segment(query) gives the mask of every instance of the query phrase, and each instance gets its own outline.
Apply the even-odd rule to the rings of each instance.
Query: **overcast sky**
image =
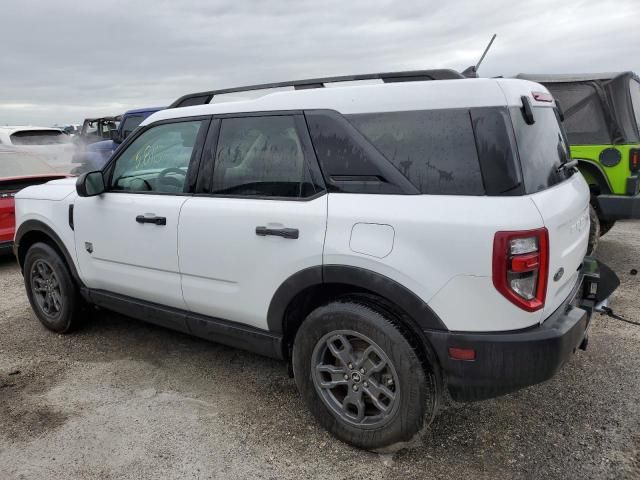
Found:
[[[479,72],[483,76],[546,72],[640,71],[640,0],[530,0],[526,2],[507,0],[396,1],[356,0],[235,1],[159,0],[112,1],[23,0],[2,2],[0,29],[0,124],[29,124],[80,123],[84,117],[120,113],[130,108],[168,104],[184,93],[247,84],[331,75],[446,67],[460,70],[476,62],[493,32],[499,35]]]

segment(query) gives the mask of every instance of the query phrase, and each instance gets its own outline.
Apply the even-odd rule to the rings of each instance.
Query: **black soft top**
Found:
[[[630,80],[640,82],[638,75],[631,71],[619,72],[576,74],[518,74],[516,78],[533,81],[545,85],[560,104],[565,112],[565,125],[571,144],[620,144],[640,142],[640,118],[636,118],[631,97]]]

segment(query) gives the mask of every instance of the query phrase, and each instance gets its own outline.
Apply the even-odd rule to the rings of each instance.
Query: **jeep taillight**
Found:
[[[493,256],[493,282],[496,289],[511,302],[524,310],[532,312],[543,308],[545,302],[548,271],[548,232],[546,227],[534,230],[497,232],[494,237]]]
[[[640,149],[631,149],[629,153],[629,167],[631,172],[635,173],[640,171]]]

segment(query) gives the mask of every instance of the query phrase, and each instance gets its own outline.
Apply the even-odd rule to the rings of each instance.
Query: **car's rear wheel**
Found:
[[[411,444],[430,423],[435,415],[440,399],[440,390],[434,373],[403,334],[398,323],[387,313],[356,301],[337,301],[318,308],[305,319],[296,336],[293,352],[293,367],[297,385],[312,413],[324,427],[341,440],[361,448],[380,451],[394,451]]]
[[[69,333],[80,325],[83,315],[83,306],[76,287],[64,261],[56,250],[46,243],[34,243],[27,252],[24,264],[24,279],[28,298],[34,312],[42,324],[48,329],[58,333]]]

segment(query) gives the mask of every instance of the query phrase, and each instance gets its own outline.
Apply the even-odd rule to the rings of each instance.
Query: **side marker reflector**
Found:
[[[449,347],[448,352],[451,359],[457,360],[472,361],[476,359],[476,353],[475,349],[468,348]]]

